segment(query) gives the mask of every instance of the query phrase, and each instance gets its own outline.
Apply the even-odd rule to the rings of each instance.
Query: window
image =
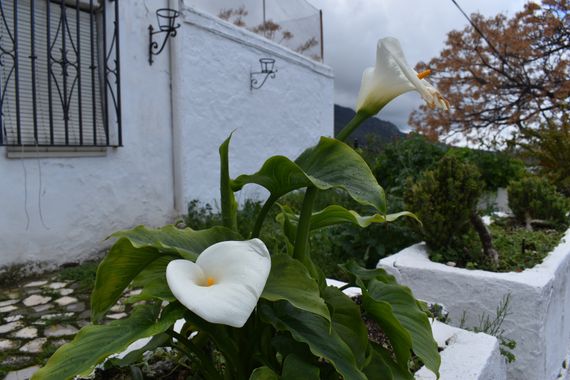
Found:
[[[122,145],[120,109],[120,85],[118,30],[118,0],[0,0],[0,100],[1,122],[0,145],[19,147],[101,147]]]

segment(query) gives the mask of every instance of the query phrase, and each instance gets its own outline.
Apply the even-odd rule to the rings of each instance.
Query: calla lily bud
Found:
[[[449,103],[424,77],[429,75],[429,71],[418,73],[408,65],[398,40],[392,37],[387,37],[379,40],[377,47],[377,55],[376,66],[368,68],[364,71],[359,95],[357,100],[356,111],[371,116],[375,115],[388,103],[393,99],[402,94],[413,90],[417,91],[431,108],[437,107],[445,110],[449,110]]]
[[[264,243],[259,238],[246,241],[227,241],[214,244],[202,252],[195,263],[187,260],[174,260],[169,263],[166,270],[166,275],[168,286],[177,300],[190,310],[208,322],[223,324],[239,328],[244,325],[254,309],[265,286],[271,267],[270,255]]]

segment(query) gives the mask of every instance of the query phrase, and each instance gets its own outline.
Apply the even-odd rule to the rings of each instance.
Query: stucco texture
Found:
[[[305,148],[317,142],[319,136],[333,134],[333,77],[331,69],[231,24],[187,8],[182,1],[134,0],[120,3],[121,91],[124,147],[109,149],[104,157],[10,159],[0,155],[0,266],[34,262],[57,264],[80,261],[109,246],[105,240],[112,232],[141,224],[160,226],[173,221],[176,216],[185,213],[188,201],[196,199],[217,204],[219,173],[218,146],[235,130],[230,152],[232,176],[257,170],[269,155],[282,154],[294,157]],[[181,6],[180,27],[163,52],[155,57],[152,66],[148,62],[148,25],[156,27],[156,8]],[[279,73],[259,90],[250,91],[250,70],[259,71],[259,57],[274,57]],[[264,194],[254,189],[244,189],[254,196]],[[239,194],[241,200],[250,194]]]
[[[539,265],[519,273],[497,273],[451,267],[430,261],[425,244],[418,244],[381,260],[378,266],[384,268],[396,277],[399,282],[408,285],[419,299],[443,304],[449,312],[451,323],[459,323],[465,311],[466,326],[478,326],[480,316],[484,314],[494,316],[497,307],[505,295],[510,294],[511,299],[509,312],[502,326],[505,336],[515,340],[517,345],[513,352],[517,360],[507,366],[509,379],[524,380],[534,380],[538,379],[553,380],[566,373],[570,343],[570,325],[566,319],[566,314],[570,313],[570,295],[568,291],[570,271],[570,229],[558,247]]]
[[[221,143],[234,131],[230,148],[230,175],[234,178],[241,174],[256,172],[265,160],[273,155],[283,155],[294,158],[306,148],[317,143],[320,136],[331,136],[333,132],[333,76],[330,68],[291,51],[244,29],[186,7],[182,9],[182,28],[176,39],[173,60],[173,71],[176,79],[173,83],[174,116],[176,128],[175,149],[181,153],[177,155],[177,168],[178,206],[183,207],[194,198],[214,203],[218,198],[219,176],[219,162],[218,149]],[[259,58],[275,58],[276,77],[268,79],[261,89],[250,90],[250,72],[260,71]],[[240,201],[254,197],[263,197],[265,193],[258,188],[246,186],[237,196]]]

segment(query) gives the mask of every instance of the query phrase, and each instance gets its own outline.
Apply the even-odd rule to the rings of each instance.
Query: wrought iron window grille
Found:
[[[24,147],[111,147],[122,146],[119,38],[119,0],[0,0],[0,112],[1,118],[0,145]]]

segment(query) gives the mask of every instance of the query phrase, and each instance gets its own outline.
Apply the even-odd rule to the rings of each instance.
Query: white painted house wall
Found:
[[[217,199],[218,163],[217,148],[233,129],[237,129],[231,150],[232,174],[254,170],[271,154],[294,155],[315,142],[319,135],[331,135],[333,130],[333,82],[331,69],[231,25],[189,10],[181,3],[183,14],[178,35],[153,64],[148,64],[148,24],[156,25],[155,9],[178,5],[176,1],[130,0],[120,2],[121,85],[124,147],[109,149],[104,157],[9,159],[0,154],[0,266],[33,262],[49,262],[57,264],[84,259],[106,247],[104,239],[113,232],[140,224],[159,226],[172,221],[175,216],[186,211],[186,201],[196,198],[209,202]],[[258,70],[258,57],[275,56],[279,73],[261,89],[249,93],[249,69]]]
[[[277,154],[295,158],[308,146],[315,144],[320,136],[333,134],[333,75],[331,69],[248,31],[217,18],[183,6],[181,31],[173,43],[173,71],[176,79],[173,83],[173,99],[176,130],[177,169],[179,173],[177,206],[182,213],[188,202],[194,198],[210,201],[218,200],[219,146],[235,129],[230,147],[230,175],[234,178],[240,174],[251,173],[259,169],[266,158]],[[274,79],[269,78],[261,89],[250,91],[250,71],[260,71],[259,59],[266,57],[273,58],[278,71]],[[247,187],[238,194],[239,201],[264,193],[253,187]]]

